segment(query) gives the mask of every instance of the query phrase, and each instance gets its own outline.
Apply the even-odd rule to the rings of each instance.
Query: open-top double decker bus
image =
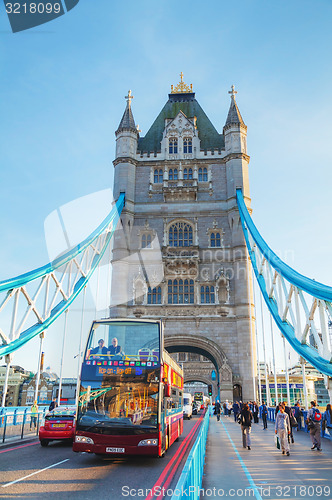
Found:
[[[199,409],[202,409],[204,406],[204,393],[201,391],[197,391],[195,392],[194,393],[194,401],[198,406]]]
[[[181,369],[163,348],[163,336],[161,321],[121,319],[108,319],[93,322],[88,339],[81,371],[80,391],[78,401],[76,431],[72,450],[109,455],[147,455],[162,456],[170,445],[181,435],[183,428],[182,394],[183,390],[183,373]]]

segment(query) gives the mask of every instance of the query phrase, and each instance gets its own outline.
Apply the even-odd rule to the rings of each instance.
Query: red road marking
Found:
[[[35,442],[23,445],[18,446],[14,448],[10,448],[0,451],[0,454],[5,453],[7,452],[16,450],[22,448],[30,446],[35,445],[39,443],[39,441],[35,441]]]
[[[147,496],[145,500],[151,500],[155,496],[153,493],[157,487],[161,485],[165,478],[165,477],[175,461],[178,458],[176,465],[182,458],[184,454],[190,443],[191,438],[195,433],[202,420],[205,415],[202,415],[192,429],[181,445],[178,450],[160,476],[152,488],[151,493]],[[167,480],[167,485],[172,480],[176,470],[176,466],[172,468],[172,473]],[[179,457],[180,453],[182,455]]]

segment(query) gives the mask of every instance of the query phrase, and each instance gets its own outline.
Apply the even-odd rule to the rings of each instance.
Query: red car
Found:
[[[75,425],[76,407],[57,407],[46,415],[44,425],[39,428],[39,438],[41,446],[47,446],[51,440],[73,440],[75,432]]]

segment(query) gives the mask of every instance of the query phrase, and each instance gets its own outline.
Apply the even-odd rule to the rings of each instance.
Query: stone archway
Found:
[[[209,339],[192,335],[181,334],[164,335],[164,347],[169,353],[184,352],[189,352],[201,354],[210,360],[213,364],[217,373],[216,381],[212,381],[202,363],[189,369],[185,375],[185,381],[201,381],[207,384],[212,384],[214,388],[214,395],[222,400],[233,400],[233,377],[232,372],[225,354],[222,350],[216,343]]]

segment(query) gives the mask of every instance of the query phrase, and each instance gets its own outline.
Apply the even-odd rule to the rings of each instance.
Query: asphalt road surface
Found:
[[[169,489],[174,488],[197,432],[189,439],[185,440],[202,415],[198,415],[189,420],[184,420],[184,432],[177,442],[172,445],[163,458],[147,457],[130,457],[118,459],[100,458],[92,454],[72,452],[71,445],[63,442],[51,442],[48,447],[41,447],[38,441],[27,443],[18,443],[8,448],[0,448],[0,498],[13,499],[69,499],[104,499],[147,498],[151,500],[158,497],[150,494],[146,490],[157,485],[161,488]],[[154,492],[159,492],[157,487]]]

